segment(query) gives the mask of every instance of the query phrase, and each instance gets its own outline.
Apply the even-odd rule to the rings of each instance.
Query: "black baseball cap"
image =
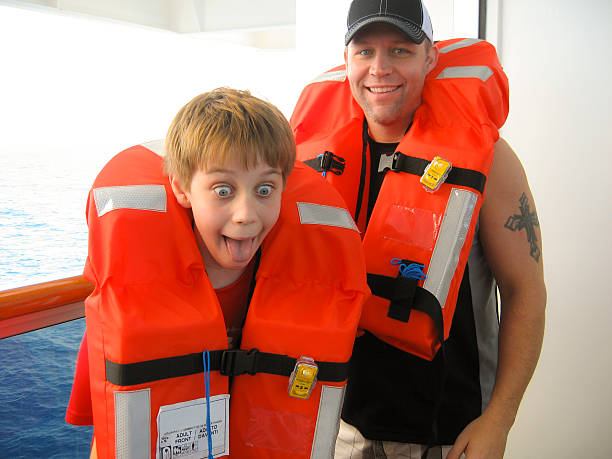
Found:
[[[347,32],[345,36],[345,46],[349,43],[356,33],[365,26],[374,23],[388,23],[398,28],[403,32],[413,41],[418,44],[422,43],[426,36],[433,44],[433,30],[429,15],[422,0],[353,0],[350,6],[347,19]]]

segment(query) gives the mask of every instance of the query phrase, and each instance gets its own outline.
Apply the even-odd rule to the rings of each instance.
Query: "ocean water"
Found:
[[[0,290],[13,288],[81,274],[87,251],[87,229],[85,219],[85,205],[88,191],[97,172],[111,155],[98,155],[94,158],[88,155],[70,154],[49,156],[41,154],[16,155],[0,152]],[[85,326],[84,318],[71,322],[0,340],[0,459],[37,458],[74,459],[89,457],[92,428],[72,426],[64,421],[65,410],[69,399],[77,351]]]
[[[74,321],[2,340],[0,340],[0,353],[2,357],[2,365],[0,369],[0,459],[35,458],[76,459],[89,457],[92,432],[92,428],[88,426],[71,426],[64,421],[65,410],[69,399],[77,350],[85,327],[84,318]]]

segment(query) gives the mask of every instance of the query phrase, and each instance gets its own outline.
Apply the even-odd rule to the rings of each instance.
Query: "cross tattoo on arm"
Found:
[[[538,263],[541,254],[541,250],[538,246],[538,240],[534,228],[539,225],[538,218],[536,212],[530,212],[530,209],[527,197],[524,192],[519,200],[520,205],[519,206],[520,214],[515,214],[509,217],[504,226],[512,231],[518,231],[525,229],[527,235],[527,239],[530,245],[530,254]]]

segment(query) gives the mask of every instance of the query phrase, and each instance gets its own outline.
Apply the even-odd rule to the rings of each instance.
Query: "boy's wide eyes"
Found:
[[[230,195],[232,191],[230,186],[226,185],[222,185],[214,188],[213,190],[218,196],[222,198],[227,197]]]
[[[272,193],[272,189],[273,189],[272,185],[267,184],[265,185],[261,185],[258,187],[257,188],[257,194],[259,194],[261,196],[268,196]]]
[[[232,187],[228,185],[220,185],[213,188],[213,192],[220,198],[226,198],[231,196],[233,192]],[[255,191],[259,196],[264,197],[271,195],[274,187],[270,184],[263,184],[265,185],[260,185],[256,187]]]

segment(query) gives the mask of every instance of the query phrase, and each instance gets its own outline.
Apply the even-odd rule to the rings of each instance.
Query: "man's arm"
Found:
[[[498,284],[501,298],[501,310],[499,344],[498,354],[499,358],[495,384],[490,403],[482,415],[467,426],[457,439],[446,459],[458,459],[464,452],[467,459],[495,459],[503,457],[508,433],[514,422],[520,402],[538,361],[543,339],[546,298],[546,290],[544,285],[541,235],[534,203],[523,168],[515,153],[504,140],[500,138],[495,145],[495,156],[487,184],[487,193],[480,214],[480,237],[486,257]]]

